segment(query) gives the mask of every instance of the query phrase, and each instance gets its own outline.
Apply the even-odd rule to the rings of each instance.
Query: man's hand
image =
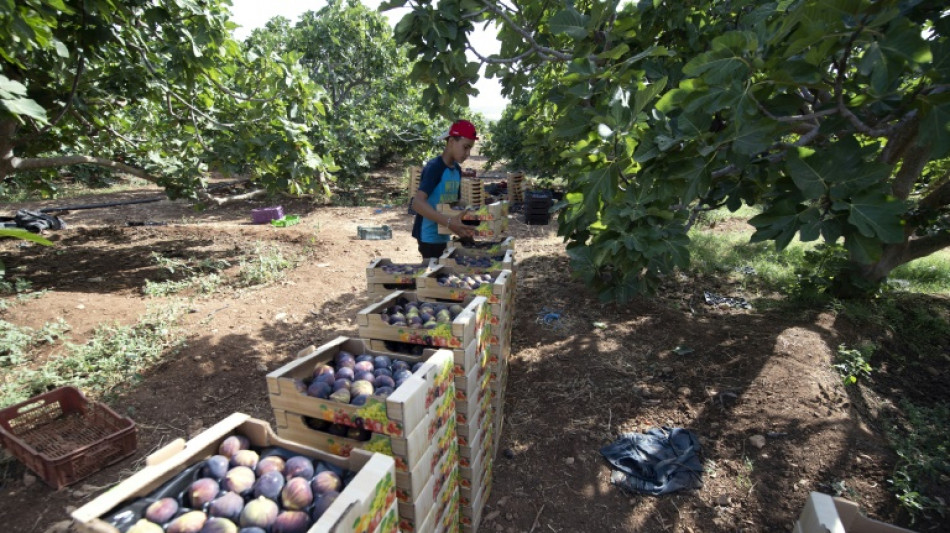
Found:
[[[468,210],[465,210],[454,216],[450,217],[448,227],[450,231],[462,238],[470,238],[474,237],[475,232],[473,228],[465,224],[462,220],[468,215]]]

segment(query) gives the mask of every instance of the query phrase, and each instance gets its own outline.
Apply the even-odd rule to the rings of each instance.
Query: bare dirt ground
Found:
[[[908,525],[887,485],[895,458],[888,452],[876,412],[889,401],[856,387],[845,388],[831,366],[835,348],[860,334],[829,310],[746,310],[704,305],[702,291],[742,297],[737,288],[708,279],[673,279],[658,297],[640,299],[624,306],[604,306],[570,275],[567,256],[554,226],[526,226],[517,214],[511,221],[519,270],[504,428],[482,532],[789,532],[810,491],[843,493],[875,519]],[[181,328],[187,346],[143,377],[143,382],[111,403],[115,409],[134,418],[139,431],[136,455],[62,491],[53,491],[16,464],[0,480],[0,530],[22,532],[62,531],[68,528],[68,513],[140,467],[145,456],[173,439],[192,436],[237,410],[273,423],[264,374],[292,360],[299,349],[344,335],[357,337],[356,312],[373,302],[366,296],[365,268],[372,258],[387,257],[396,262],[418,262],[405,207],[322,207],[305,200],[281,200],[285,213],[302,215],[302,223],[285,229],[250,224],[250,209],[278,202],[257,201],[196,212],[186,203],[169,201],[66,213],[67,230],[52,233],[54,248],[0,242],[7,269],[48,293],[37,299],[10,304],[0,317],[17,325],[37,328],[59,316],[70,324],[73,343],[88,337],[99,323],[131,324],[160,299],[143,297],[144,282],[163,278],[151,256],[237,260],[259,242],[273,243],[305,259],[280,282],[258,289],[220,293],[191,300]],[[700,439],[705,467],[702,490],[659,497],[628,494],[610,484],[610,469],[598,451],[622,434],[661,426],[690,428]],[[894,399],[902,394],[948,394],[945,369],[927,373],[913,368],[893,380]],[[397,169],[390,169],[367,194],[379,205],[391,204],[401,191]],[[391,225],[393,240],[357,240],[358,225]],[[161,191],[147,190],[83,199],[80,203],[153,197]],[[950,531],[946,525],[935,521],[915,524],[920,531]],[[558,322],[541,324],[539,313],[560,312]],[[761,448],[752,444],[756,435],[766,437]],[[161,225],[129,226],[129,222],[165,223]],[[63,205],[51,201],[28,206]]]

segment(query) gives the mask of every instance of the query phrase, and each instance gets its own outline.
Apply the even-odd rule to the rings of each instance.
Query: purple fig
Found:
[[[359,380],[353,382],[350,387],[350,391],[351,397],[358,396],[362,394],[371,395],[374,390],[373,384],[371,382],[363,380]]]
[[[241,527],[258,527],[267,530],[271,527],[276,519],[279,510],[277,503],[272,500],[261,497],[252,500],[245,505],[240,517],[240,523]]]
[[[284,476],[280,472],[272,471],[266,473],[256,480],[253,490],[253,497],[265,497],[269,499],[277,501],[285,484]]]
[[[148,506],[145,511],[144,516],[147,520],[157,524],[163,524],[171,520],[179,510],[179,506],[177,500],[173,498],[168,497],[157,500]]]
[[[362,362],[368,362],[372,363],[374,357],[370,354],[361,354],[355,357],[356,364],[357,363],[358,364]]]
[[[333,386],[325,381],[314,381],[306,390],[307,396],[323,399],[328,399],[333,390]]]
[[[329,399],[338,402],[347,404],[350,402],[351,396],[350,390],[347,388],[341,388],[330,395]]]
[[[335,375],[337,380],[343,379],[351,381],[355,379],[355,368],[343,367],[338,369]]]
[[[395,388],[395,383],[394,379],[390,376],[384,375],[380,375],[375,377],[374,382],[374,388],[386,387]]]
[[[355,358],[353,354],[344,350],[340,350],[335,357],[336,366],[339,370],[339,368],[347,367],[352,368],[355,363]]]
[[[339,492],[327,492],[316,499],[311,509],[311,517],[314,522],[318,521],[321,516],[329,509],[339,495]]]
[[[219,517],[208,518],[200,532],[201,533],[238,533],[238,527],[234,522],[228,519]]]
[[[132,527],[128,529],[126,533],[165,533],[163,528],[159,525],[144,518],[137,521]]]
[[[395,382],[393,387],[378,387],[374,392],[374,396],[381,397],[385,398],[394,392]]]
[[[375,378],[381,376],[379,375],[384,375],[390,377],[392,377],[392,370],[388,368],[376,368],[373,373]]]
[[[237,466],[228,471],[222,483],[224,490],[232,491],[238,494],[243,494],[249,492],[252,488],[256,479],[254,472],[250,468],[243,466]]]
[[[259,459],[259,454],[252,450],[247,449],[245,450],[240,450],[231,457],[230,463],[232,467],[241,466],[245,466],[253,470],[255,469]]]
[[[244,506],[244,499],[238,494],[234,492],[228,492],[223,495],[213,500],[209,505],[207,510],[207,514],[212,517],[217,517],[226,518],[232,521],[237,521]]]
[[[312,503],[314,496],[308,480],[298,477],[290,479],[284,487],[281,493],[281,501],[285,509],[294,510],[299,510],[308,506]]]
[[[325,470],[316,474],[311,483],[312,492],[316,495],[321,495],[333,492],[339,492],[342,487],[342,481],[339,475],[329,470]]]
[[[371,373],[374,369],[372,360],[367,360],[365,361],[359,361],[355,364],[354,371],[359,372],[365,371]]]
[[[375,369],[386,368],[390,366],[391,362],[391,358],[387,356],[383,355],[378,355],[373,358],[373,364]]]
[[[165,533],[199,533],[207,520],[207,516],[204,512],[195,510],[196,511],[190,511],[179,516],[169,523]]]
[[[268,472],[275,471],[283,474],[285,467],[285,462],[283,458],[277,455],[270,455],[259,460],[255,472],[259,477]]]
[[[311,525],[310,516],[305,512],[297,510],[289,510],[283,512],[278,515],[272,528],[272,533],[306,533]]]
[[[313,383],[326,383],[331,385],[335,382],[336,378],[335,374],[322,374],[317,376],[313,379]]]
[[[229,459],[240,450],[250,448],[250,442],[246,437],[239,435],[232,435],[223,440],[219,446],[219,454],[228,457]]]
[[[204,477],[208,477],[217,480],[219,480],[225,476],[230,466],[229,463],[229,458],[223,455],[215,455],[207,459],[201,470],[201,475]]]
[[[211,502],[218,494],[220,490],[219,483],[213,479],[209,478],[200,478],[192,482],[188,490],[188,500],[192,509],[202,509],[204,505]]]
[[[356,406],[364,406],[370,395],[365,394],[361,394],[356,396],[351,399],[350,404]]]
[[[324,363],[321,363],[316,366],[313,372],[313,377],[315,378],[320,375],[324,374],[328,374],[333,375],[335,371],[333,367]]]
[[[349,389],[352,382],[352,380],[340,378],[335,381],[333,385],[333,392],[337,392],[338,390],[345,389]]]
[[[290,458],[286,461],[285,468],[285,475],[288,479],[295,477],[301,477],[308,480],[314,476],[314,467],[312,461],[307,457],[298,455]]]
[[[375,380],[375,376],[372,372],[366,371],[357,371],[355,377],[357,382],[359,380],[372,382]]]

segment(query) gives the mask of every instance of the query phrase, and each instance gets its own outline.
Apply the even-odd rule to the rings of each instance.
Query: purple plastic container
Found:
[[[263,224],[268,223],[272,220],[280,219],[284,216],[282,206],[277,206],[273,207],[267,207],[254,209],[251,211],[252,221],[255,224]]]

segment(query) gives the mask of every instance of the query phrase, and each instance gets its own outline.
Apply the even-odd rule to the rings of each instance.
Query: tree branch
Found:
[[[533,50],[537,52],[542,58],[549,59],[555,59],[559,61],[569,61],[575,58],[572,55],[540,45],[528,31],[514,22],[510,16],[503,10],[491,3],[491,0],[481,0],[482,4],[488,9],[503,19],[507,25],[517,32],[526,40]]]
[[[76,70],[69,94],[65,100],[65,103],[58,115],[43,128],[14,141],[14,145],[18,146],[27,143],[48,132],[65,116],[67,112],[71,110],[73,100],[77,92],[79,82],[84,70],[85,57],[83,53],[80,53]]]
[[[921,199],[919,203],[920,207],[928,209],[938,209],[946,206],[950,206],[950,180],[950,175],[946,174],[940,178],[943,182]]]
[[[487,57],[483,56],[468,43],[467,47],[482,63],[495,64],[509,64],[518,62],[522,60],[533,53],[535,52],[532,48],[519,55],[511,58],[501,58]]]
[[[122,163],[103,158],[83,155],[72,155],[44,158],[12,158],[11,165],[13,171],[55,168],[80,164],[90,164],[108,168],[144,179],[154,183],[158,183],[158,178],[141,169]]]
[[[921,146],[914,144],[905,151],[901,161],[901,166],[895,177],[892,187],[892,194],[899,199],[904,200],[908,198],[912,190],[914,185],[920,176],[929,160],[929,155],[931,151],[930,145],[925,146]]]
[[[925,257],[950,246],[950,232],[945,231],[934,235],[910,240],[902,257],[902,264],[919,258]]]

